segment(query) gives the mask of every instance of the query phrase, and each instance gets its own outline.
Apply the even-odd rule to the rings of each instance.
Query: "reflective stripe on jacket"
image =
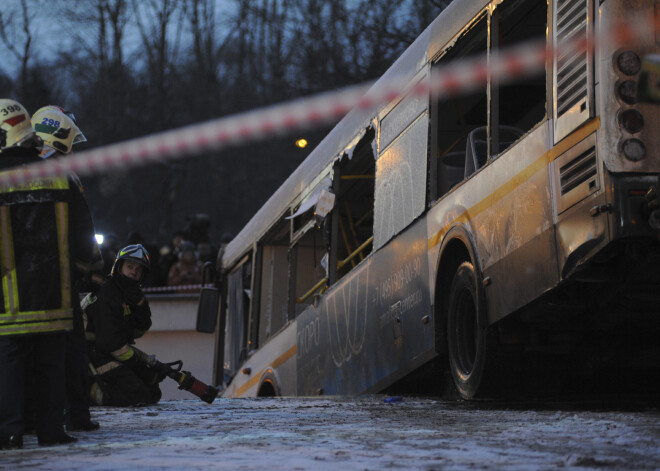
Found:
[[[69,214],[71,198],[71,187],[68,178],[43,178],[18,186],[0,188],[0,260],[2,272],[2,289],[0,293],[0,335],[15,335],[70,330],[72,326],[72,269],[70,260],[69,231]],[[4,168],[16,162],[26,163],[37,159],[28,149],[4,149],[0,157],[0,165]]]

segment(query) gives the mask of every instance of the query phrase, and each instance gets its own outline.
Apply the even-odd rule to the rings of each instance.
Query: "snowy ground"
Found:
[[[533,407],[490,404],[477,405],[423,398],[404,397],[400,403],[385,403],[385,395],[352,398],[262,399],[217,399],[212,406],[194,399],[169,401],[145,408],[94,408],[92,414],[102,425],[101,431],[75,434],[79,439],[76,444],[49,448],[38,448],[35,436],[27,436],[24,450],[0,451],[0,469],[105,470],[168,469],[295,470],[299,469],[368,470],[397,469],[443,470],[462,469],[627,469],[660,469],[660,412],[656,407],[616,408],[588,407],[560,404]]]

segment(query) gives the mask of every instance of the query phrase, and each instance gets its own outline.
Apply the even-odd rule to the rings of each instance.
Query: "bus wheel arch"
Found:
[[[485,292],[482,282],[476,252],[469,232],[462,226],[456,226],[449,231],[440,251],[435,292],[436,320],[436,339],[446,355],[450,374],[456,389],[463,398],[471,398],[483,395],[488,371],[486,361],[489,350],[488,322],[486,312]]]
[[[471,239],[466,229],[461,226],[454,226],[447,234],[440,249],[436,271],[436,277],[434,294],[435,318],[435,334],[438,353],[446,355],[446,327],[447,313],[446,309],[448,301],[452,281],[458,267],[463,261],[471,261],[475,259],[475,252],[472,246]]]
[[[262,375],[260,379],[259,385],[257,389],[257,397],[277,397],[281,396],[281,389],[279,385],[279,380],[275,371],[269,368]]]

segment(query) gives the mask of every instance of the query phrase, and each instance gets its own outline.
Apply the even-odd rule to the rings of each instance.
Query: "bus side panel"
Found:
[[[553,210],[548,162],[549,134],[549,125],[547,121],[532,131],[475,177],[483,182],[498,182],[492,189],[489,208],[474,217],[478,253],[481,258],[484,277],[491,277],[491,282],[487,288],[488,315],[491,324],[535,299],[558,283],[557,255],[553,222]]]
[[[433,325],[425,317],[431,313],[428,284],[426,250],[426,228],[424,222],[420,221],[393,239],[382,249],[371,256],[343,278],[324,295],[317,309],[308,309],[297,318],[298,331],[297,364],[299,395],[329,394],[358,394],[384,387],[412,370],[415,359],[433,349]]]
[[[486,289],[489,322],[493,323],[533,300],[558,283],[558,274],[549,169],[549,121],[538,126],[501,156],[443,198],[429,211],[429,257],[432,269],[437,266],[438,250],[452,226],[461,225],[473,236],[476,244],[476,265],[490,281]]]

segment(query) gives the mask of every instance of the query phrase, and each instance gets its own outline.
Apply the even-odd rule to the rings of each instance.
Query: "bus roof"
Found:
[[[230,267],[283,216],[291,206],[320,174],[337,160],[356,138],[363,134],[380,110],[353,109],[339,122],[265,203],[227,246],[223,252],[222,265],[226,268]],[[485,0],[454,0],[418,37],[371,88],[371,92],[381,84],[396,79],[406,82],[411,79],[423,68],[425,64],[446,46],[489,2]]]

